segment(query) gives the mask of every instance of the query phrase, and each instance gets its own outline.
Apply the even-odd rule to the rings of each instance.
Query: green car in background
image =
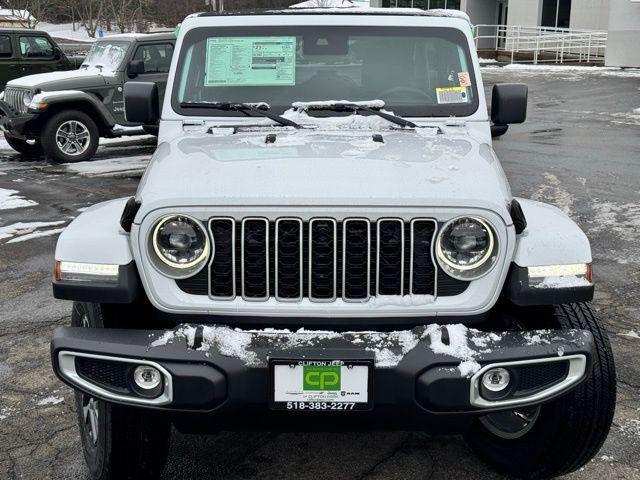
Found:
[[[80,57],[68,57],[46,32],[27,29],[18,29],[0,28],[0,91],[4,89],[7,82],[13,79],[33,74],[77,69],[82,61]]]

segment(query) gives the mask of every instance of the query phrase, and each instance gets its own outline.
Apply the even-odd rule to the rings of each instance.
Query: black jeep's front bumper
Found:
[[[26,139],[26,135],[28,128],[28,123],[38,116],[37,114],[16,112],[7,102],[0,100],[0,131],[13,137],[22,139]]]
[[[515,379],[526,374],[529,390],[524,392],[525,405],[544,403],[566,393],[588,377],[594,350],[593,339],[590,332],[579,330],[486,333],[469,330],[467,336],[467,354],[484,368],[475,376],[464,376],[459,368],[461,358],[433,351],[429,327],[416,327],[407,333],[417,340],[407,349],[407,337],[388,332],[373,335],[357,332],[319,336],[311,342],[301,342],[296,333],[229,331],[251,336],[251,341],[244,344],[244,354],[207,340],[207,329],[228,327],[205,326],[181,326],[176,332],[66,327],[56,329],[51,345],[53,367],[59,378],[74,388],[111,402],[166,411],[180,430],[192,432],[204,432],[219,429],[413,429],[440,432],[464,432],[475,418],[492,411],[508,409],[508,405],[478,405],[473,403],[473,383],[478,387],[480,376],[487,365],[506,364]],[[372,409],[368,411],[311,412],[271,411],[270,359],[283,359],[374,360],[381,349],[400,360],[396,364],[381,366],[380,362],[373,370],[371,390]],[[155,364],[170,377],[169,400],[154,405],[141,403],[120,383],[117,389],[96,390],[84,375],[74,377],[68,371],[79,366],[76,354],[99,359],[92,372],[101,365],[108,369],[110,360],[116,358],[132,371],[138,360]],[[567,364],[564,378],[544,379],[546,367]],[[563,387],[570,375],[569,363],[579,359],[581,373]],[[448,326],[436,327],[441,343],[449,341]],[[105,375],[97,374],[102,381],[114,381],[115,370],[110,370]],[[162,341],[163,335],[172,337],[170,342]],[[109,392],[126,393],[114,396]]]

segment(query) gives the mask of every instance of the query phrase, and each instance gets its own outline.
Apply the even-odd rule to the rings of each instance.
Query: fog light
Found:
[[[160,386],[162,379],[162,374],[155,368],[151,366],[143,365],[144,366],[139,366],[134,370],[134,374],[133,376],[135,384],[140,388],[147,391],[155,389]]]
[[[509,384],[510,380],[510,374],[506,369],[502,368],[493,368],[484,373],[482,380],[482,384],[485,389],[491,392],[501,392],[507,388]]]

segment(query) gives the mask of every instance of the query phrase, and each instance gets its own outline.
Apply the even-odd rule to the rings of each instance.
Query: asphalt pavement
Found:
[[[640,479],[640,122],[640,80],[640,73],[567,70],[556,71],[485,68],[483,72],[487,93],[495,82],[524,82],[530,86],[528,122],[514,127],[494,144],[515,195],[545,201],[559,206],[581,225],[592,242],[597,290],[594,304],[604,320],[612,342],[618,371],[618,402],[613,428],[600,453],[587,465],[568,479]],[[0,144],[0,204],[20,207],[0,210],[0,479],[88,479],[80,447],[72,392],[55,378],[50,368],[48,344],[54,327],[70,323],[70,303],[53,299],[50,286],[55,240],[60,229],[91,204],[134,193],[145,161],[155,149],[151,138],[112,142],[100,148],[95,163],[75,166],[53,166],[41,161],[27,161]],[[434,437],[418,433],[241,433],[225,432],[208,436],[193,436],[174,433],[164,478],[261,479],[494,479],[503,478],[486,468],[471,452],[460,436]]]

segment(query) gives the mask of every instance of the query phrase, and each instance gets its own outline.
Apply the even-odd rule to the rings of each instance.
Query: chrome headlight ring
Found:
[[[180,214],[171,214],[161,218],[154,224],[148,239],[148,246],[149,256],[154,267],[165,276],[175,279],[185,279],[197,274],[206,265],[213,247],[206,229],[202,222],[188,215]]]
[[[438,264],[449,276],[462,281],[470,281],[478,279],[489,273],[497,262],[498,242],[495,230],[489,221],[483,218],[475,216],[460,216],[450,220],[441,228],[436,240],[435,251]],[[454,235],[454,229],[464,227],[477,229],[474,235]],[[456,254],[462,257],[466,254],[471,257],[465,261],[460,258],[456,258]]]

